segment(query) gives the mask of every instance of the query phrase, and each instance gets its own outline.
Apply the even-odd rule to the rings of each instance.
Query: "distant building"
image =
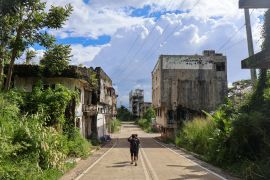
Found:
[[[81,134],[86,138],[90,138],[93,136],[101,137],[109,133],[109,125],[112,119],[112,118],[116,116],[116,96],[114,88],[112,86],[112,81],[99,66],[97,69],[82,67],[70,66],[59,75],[51,75],[50,73],[41,71],[38,65],[14,65],[13,82],[13,86],[18,89],[23,90],[27,92],[31,92],[34,86],[38,81],[42,79],[44,86],[54,88],[56,84],[61,84],[66,87],[70,89],[79,91],[79,101],[77,104],[75,101],[70,103],[68,111],[68,116],[74,119],[74,126],[80,129]],[[95,88],[89,81],[90,71],[94,72],[98,75],[96,79],[97,83]]]
[[[132,91],[129,93],[129,100],[130,106],[130,110],[132,114],[135,118],[139,118],[143,116],[144,108],[143,110],[144,106],[144,91],[141,89],[137,89]]]
[[[214,50],[204,51],[202,55],[161,55],[152,73],[152,99],[153,107],[156,112],[156,121],[162,130],[164,136],[173,136],[175,131],[180,124],[184,120],[190,119],[194,116],[200,114],[201,110],[212,111],[216,109],[218,105],[222,104],[227,94],[227,66],[226,57],[221,54],[217,54]]]

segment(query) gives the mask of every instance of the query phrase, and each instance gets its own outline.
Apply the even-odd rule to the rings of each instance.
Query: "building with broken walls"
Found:
[[[202,110],[209,111],[215,110],[219,105],[223,103],[227,93],[227,66],[226,57],[221,54],[217,54],[212,50],[208,51],[204,51],[202,55],[161,55],[152,73],[152,99],[153,107],[156,112],[156,121],[159,127],[161,128],[163,135],[172,136],[177,128],[183,120],[191,119],[193,115]]]
[[[98,82],[98,100],[97,107],[98,111],[97,118],[97,133],[99,138],[109,134],[110,133],[111,121],[116,118],[117,112],[116,106],[117,104],[117,97],[114,87],[113,89],[112,81],[109,76],[105,73],[103,69],[99,67],[98,67],[94,70],[96,70]]]
[[[72,66],[70,66],[60,74],[55,74],[53,75],[46,71],[42,71],[38,65],[14,65],[13,82],[13,86],[17,89],[19,89],[27,92],[31,92],[36,83],[40,80],[43,80],[44,86],[53,88],[57,84],[61,84],[68,88],[72,90],[77,90],[79,93],[79,103],[74,102],[69,105],[69,115],[74,121],[74,125],[79,128],[82,135],[86,138],[90,138],[96,136],[99,138],[109,133],[109,125],[112,118],[106,118],[103,116],[110,117],[116,117],[116,110],[112,111],[106,109],[114,107],[116,108],[116,96],[114,96],[114,90],[111,86],[112,82],[109,78],[104,76],[105,72],[99,67],[95,69],[91,68]],[[91,78],[95,78],[96,84],[94,88],[93,84]],[[92,77],[90,71],[98,75],[95,77],[93,75]],[[105,80],[104,79],[108,80],[107,84],[103,85]],[[110,92],[108,95],[108,90]]]

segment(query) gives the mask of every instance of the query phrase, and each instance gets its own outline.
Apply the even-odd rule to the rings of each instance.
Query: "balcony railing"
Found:
[[[94,105],[84,105],[86,104],[82,105],[82,110],[84,113],[88,113],[89,115],[93,115],[97,114],[97,107]]]

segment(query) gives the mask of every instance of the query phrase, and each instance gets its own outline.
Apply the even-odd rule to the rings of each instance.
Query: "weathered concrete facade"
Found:
[[[54,75],[52,76],[46,73],[42,77],[43,84],[49,87],[53,87],[57,84],[61,84],[70,89],[79,91],[79,102],[71,107],[72,115],[70,115],[74,117],[74,125],[79,128],[82,135],[86,138],[90,138],[96,136],[99,138],[103,136],[108,135],[111,118],[116,116],[116,102],[117,97],[115,91],[112,87],[112,82],[105,72],[100,68],[92,69],[94,68],[83,68],[75,66],[68,66],[70,67],[60,75]],[[15,88],[23,90],[27,92],[31,92],[33,87],[41,78],[40,73],[40,69],[38,65],[15,65],[14,69],[13,78],[13,85]],[[90,71],[96,73],[97,87],[94,87],[89,83]]]
[[[202,55],[161,55],[152,73],[152,96],[153,106],[156,111],[157,116],[156,118],[157,124],[161,126],[165,134],[168,129],[171,133],[172,132],[182,120],[189,119],[200,110],[211,111],[215,110],[223,101],[227,93],[227,66],[226,57],[221,54],[216,54],[215,51],[204,51]]]
[[[136,89],[132,91],[129,94],[129,98],[130,110],[132,114],[134,117],[135,118],[139,118],[143,116],[144,110],[144,90],[140,89]]]
[[[117,106],[117,96],[115,90],[112,85],[112,81],[108,75],[99,67],[98,66],[95,70],[97,74],[98,84],[98,105],[97,126],[97,134],[99,138],[109,134],[111,130],[110,129],[111,121],[116,117],[117,113],[116,104]]]

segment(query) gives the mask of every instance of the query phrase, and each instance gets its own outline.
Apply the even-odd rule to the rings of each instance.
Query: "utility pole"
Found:
[[[257,78],[256,69],[256,68],[263,69],[270,65],[270,63],[268,61],[268,54],[266,57],[266,54],[267,52],[256,53],[258,54],[254,55],[253,41],[252,37],[252,33],[250,19],[249,9],[252,8],[258,9],[263,8],[270,8],[270,0],[239,0],[239,8],[240,8],[244,9],[245,15],[246,26],[247,36],[248,46],[249,54],[249,58],[245,60],[242,61],[242,68],[247,68],[251,69],[251,79],[254,87]]]
[[[249,55],[250,57],[254,55],[254,49],[253,42],[252,31],[251,27],[250,18],[249,9],[244,9],[245,15],[246,26],[247,38],[248,47]],[[257,76],[256,69],[252,69],[250,70],[251,74],[251,80],[254,87],[257,79]]]

